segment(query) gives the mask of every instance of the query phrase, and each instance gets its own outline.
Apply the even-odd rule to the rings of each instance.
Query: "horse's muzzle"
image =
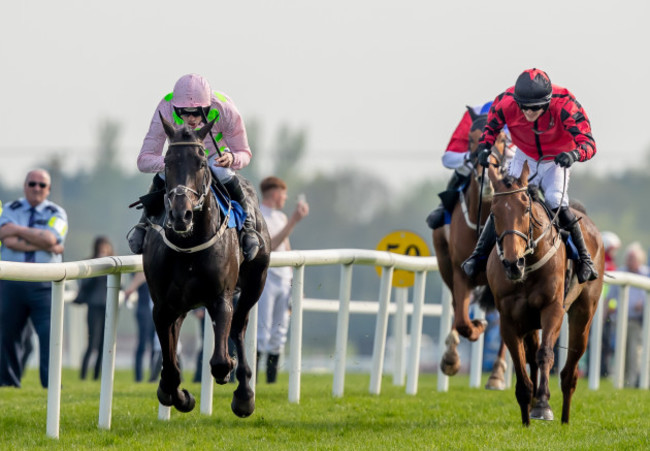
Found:
[[[514,261],[510,261],[505,259],[501,260],[506,274],[509,280],[514,281],[519,281],[523,279],[525,268],[525,259],[522,257]]]
[[[191,232],[193,227],[193,213],[191,209],[182,209],[179,211],[173,210],[175,209],[170,209],[168,213],[168,226],[175,232],[179,234],[186,234]]]

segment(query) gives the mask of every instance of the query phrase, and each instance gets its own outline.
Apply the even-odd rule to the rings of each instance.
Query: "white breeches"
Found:
[[[274,276],[270,273],[258,303],[257,351],[260,353],[280,354],[286,342],[290,315],[291,282]]]
[[[570,169],[561,167],[557,165],[551,160],[539,162],[532,158],[525,155],[522,151],[517,150],[510,164],[509,171],[509,175],[519,178],[523,168],[524,162],[528,162],[528,166],[530,171],[529,177],[534,176],[528,183],[536,184],[543,190],[546,202],[549,207],[555,209],[560,206],[568,206],[569,201],[568,194],[568,190],[570,175]]]
[[[472,167],[471,163],[467,160],[469,152],[462,152],[464,153],[447,151],[443,155],[442,160],[443,166],[449,169],[454,169],[462,175],[468,175],[471,173]]]

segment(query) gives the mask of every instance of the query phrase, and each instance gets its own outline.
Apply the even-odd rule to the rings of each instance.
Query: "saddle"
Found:
[[[438,195],[445,210],[445,224],[449,224],[451,220],[451,213],[454,209],[459,198],[460,192],[465,192],[469,186],[471,181],[469,178],[461,185],[455,189],[450,189],[440,192]]]

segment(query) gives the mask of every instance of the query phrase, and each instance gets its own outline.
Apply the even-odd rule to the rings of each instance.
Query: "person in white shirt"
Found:
[[[289,322],[291,286],[293,273],[291,267],[268,268],[266,283],[258,304],[257,355],[258,363],[262,354],[267,354],[266,369],[267,383],[276,383],[279,357],[286,342]],[[285,204],[287,197],[287,185],[283,180],[277,177],[272,176],[264,179],[260,185],[262,200],[260,207],[261,212],[266,222],[271,239],[271,251],[287,251],[291,249],[289,238],[296,224],[309,214],[309,204],[303,199],[299,199],[293,212],[290,217],[281,211]]]

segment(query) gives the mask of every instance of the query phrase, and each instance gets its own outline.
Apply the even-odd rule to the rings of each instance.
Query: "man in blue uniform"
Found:
[[[68,227],[66,213],[61,207],[46,199],[50,193],[51,178],[48,172],[42,169],[34,169],[27,174],[24,186],[25,197],[5,206],[0,217],[1,257],[3,261],[34,263],[57,263],[62,261],[63,245]],[[38,336],[40,352],[39,366],[41,385],[47,389],[48,379],[51,300],[51,282],[28,282],[1,280],[0,288],[0,386],[12,386],[19,387],[23,371],[22,358],[23,351],[22,334],[29,317]]]

